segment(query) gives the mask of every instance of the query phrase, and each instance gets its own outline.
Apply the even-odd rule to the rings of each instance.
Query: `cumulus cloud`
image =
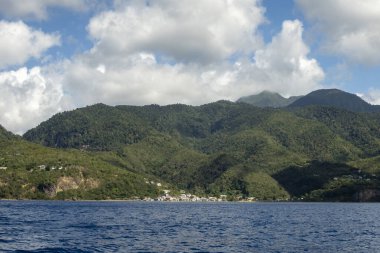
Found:
[[[12,18],[22,18],[45,19],[48,17],[48,7],[56,7],[67,8],[73,10],[81,11],[86,9],[88,4],[89,4],[90,0],[26,0],[0,0],[0,13],[5,16]]]
[[[55,45],[59,45],[60,41],[60,37],[57,35],[47,34],[35,29],[31,28],[21,21],[15,22],[0,21],[0,69],[6,67],[10,65],[17,65],[25,63],[29,59],[33,57],[38,58],[49,48]]]
[[[315,25],[315,29],[323,34],[323,48],[327,51],[333,54],[339,54],[344,56],[352,62],[369,65],[376,65],[380,64],[380,50],[377,49],[380,42],[380,2],[375,0],[326,0],[322,1],[308,0],[296,0],[297,4],[303,12],[308,20],[312,21]]]
[[[247,0],[231,1],[227,0],[215,1],[205,1],[201,0],[185,1],[162,0],[156,1],[147,1],[134,0],[130,1],[120,1],[116,5],[116,11],[104,12],[92,19],[88,27],[89,33],[96,42],[93,51],[109,58],[113,55],[118,57],[128,55],[137,52],[146,52],[160,55],[167,60],[173,60],[177,62],[187,62],[208,63],[223,60],[235,53],[250,53],[261,45],[261,37],[256,35],[257,27],[264,22],[264,10],[257,0]]]
[[[274,37],[271,43],[262,47],[254,52],[254,57],[246,55],[233,62],[227,59],[207,63],[193,59],[187,62],[161,63],[157,54],[141,49],[134,49],[132,53],[129,48],[121,47],[116,51],[110,54],[105,54],[99,46],[103,41],[99,40],[93,50],[86,54],[77,57],[68,68],[64,79],[65,87],[73,104],[87,105],[99,101],[111,104],[148,104],[152,103],[165,104],[175,103],[200,104],[222,99],[234,100],[241,96],[264,90],[274,90],[286,95],[302,94],[316,88],[324,77],[324,73],[315,59],[308,58],[309,49],[302,39],[303,27],[299,20],[284,22],[282,31]],[[125,43],[123,36],[119,37],[120,43]],[[176,40],[175,34],[167,40]],[[201,41],[201,45],[208,45],[207,41]],[[106,25],[103,29],[109,31]],[[111,22],[113,27],[116,23]],[[96,18],[101,18],[103,14]]]
[[[38,66],[31,69],[21,68],[15,71],[0,72],[0,123],[7,129],[20,134],[24,132],[28,129],[37,125],[41,122],[60,110],[60,105],[63,96],[62,87],[58,84],[48,79]]]
[[[309,48],[304,42],[302,37],[303,31],[302,23],[298,20],[293,21],[284,21],[281,32],[277,35],[273,37],[272,42],[263,49],[256,52],[255,57],[255,66],[258,78],[252,75],[252,80],[257,82],[261,79],[265,83],[269,90],[274,90],[286,95],[295,95],[303,94],[319,87],[321,82],[324,78],[324,72],[316,60],[308,58]]]

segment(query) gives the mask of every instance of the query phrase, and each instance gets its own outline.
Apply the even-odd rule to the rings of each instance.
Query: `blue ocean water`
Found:
[[[71,202],[49,201],[0,201],[0,252],[380,252],[380,204],[328,203],[162,203],[130,202]]]

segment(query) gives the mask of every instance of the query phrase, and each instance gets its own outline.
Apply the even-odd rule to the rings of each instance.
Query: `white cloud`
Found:
[[[43,33],[42,31],[36,30],[28,26],[21,21],[15,22],[0,21],[0,69],[6,67],[10,65],[16,65],[23,64],[29,59],[33,57],[37,58],[41,57],[44,52],[49,48],[55,45],[59,45],[60,39],[58,35],[54,35]]]
[[[344,56],[352,62],[369,65],[375,65],[380,64],[380,50],[377,49],[380,42],[380,1],[374,0],[326,0],[322,1],[308,0],[296,0],[297,4],[308,19],[315,23],[315,29],[323,34],[324,43],[323,48],[327,51],[333,54],[339,54]]]
[[[70,10],[82,11],[86,9],[91,0],[0,0],[0,13],[5,16],[10,17],[22,18],[45,19],[48,17],[48,7],[58,7],[72,9]]]
[[[371,88],[366,94],[360,94],[359,96],[363,99],[367,101],[369,103],[375,105],[380,105],[380,89]]]
[[[122,60],[122,65],[118,60],[114,65],[106,64],[92,65],[96,63],[89,57],[83,56],[77,59],[71,64],[67,68],[64,78],[65,88],[69,98],[73,104],[84,106],[84,105],[102,102],[109,104],[135,104],[139,105],[155,103],[163,104],[178,103],[178,102],[185,103],[198,104],[212,100],[209,87],[202,80],[200,75],[201,71],[198,66],[190,66],[181,64],[169,65],[162,65],[157,63],[154,55],[143,53],[139,53]]]
[[[102,51],[103,47],[98,47],[103,41],[99,40],[95,48],[88,53],[77,57],[68,68],[63,82],[73,104],[85,105],[95,103],[99,101],[110,104],[149,104],[153,103],[164,104],[177,103],[200,104],[223,99],[235,100],[241,96],[254,93],[263,90],[274,90],[286,95],[302,94],[317,88],[324,77],[324,73],[315,60],[307,57],[309,50],[302,39],[303,28],[300,21],[285,21],[282,30],[271,42],[255,52],[255,61],[249,56],[240,57],[236,63],[228,60],[210,61],[207,65],[202,61],[193,60],[188,62],[175,62],[171,64],[161,64],[153,52],[140,51],[136,49],[132,52],[124,47],[118,48],[117,52],[106,54]],[[125,43],[123,36],[119,36],[120,43]],[[175,40],[174,34],[168,41]],[[102,29],[109,31],[106,26]],[[113,26],[117,23],[109,22]],[[111,36],[117,38],[116,34]]]
[[[257,75],[268,87],[267,89],[276,91],[286,95],[296,95],[303,94],[319,87],[321,82],[324,78],[324,73],[316,60],[308,58],[309,49],[302,39],[303,27],[300,21],[296,20],[294,21],[284,21],[281,32],[277,35],[273,37],[272,42],[263,49],[256,52],[255,57],[255,64]],[[259,81],[257,77],[253,76],[251,80]]]
[[[223,60],[235,53],[250,53],[261,45],[261,37],[256,35],[257,27],[264,22],[264,11],[257,0],[241,0],[237,1],[223,0],[218,1],[190,0],[181,1],[169,0],[147,1],[134,0],[130,1],[120,1],[116,6],[116,11],[103,12],[91,20],[87,30],[96,42],[96,46],[92,49],[94,53],[101,54],[109,58],[113,56],[119,57],[128,55],[138,52],[146,52],[160,55],[168,60],[173,60],[177,62],[187,62],[208,63]]]
[[[62,87],[43,75],[39,66],[31,69],[21,68],[15,71],[4,72],[0,72],[0,122],[5,128],[16,133],[22,133],[38,124],[60,110],[60,105],[63,94],[62,93]]]

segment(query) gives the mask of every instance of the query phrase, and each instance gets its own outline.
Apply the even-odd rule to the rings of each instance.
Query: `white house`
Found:
[[[40,165],[37,167],[41,170],[45,170],[46,169],[46,165]]]

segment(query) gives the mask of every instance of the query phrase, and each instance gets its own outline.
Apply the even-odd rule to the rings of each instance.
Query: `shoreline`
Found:
[[[323,203],[338,204],[371,204],[369,203],[376,204],[380,204],[380,202],[362,202],[346,201],[348,202],[342,201],[266,201],[262,200],[252,201],[149,201],[129,199],[115,199],[95,200],[85,199],[77,200],[73,200],[67,199],[69,200],[51,199],[0,199],[0,203],[8,201],[11,202],[22,202],[26,201],[33,202],[127,202],[150,203],[192,203],[196,204],[203,203],[211,204],[224,203],[222,204],[229,203],[247,203],[245,204],[254,203],[290,203],[295,204],[300,203],[300,204],[304,203],[313,204]]]

